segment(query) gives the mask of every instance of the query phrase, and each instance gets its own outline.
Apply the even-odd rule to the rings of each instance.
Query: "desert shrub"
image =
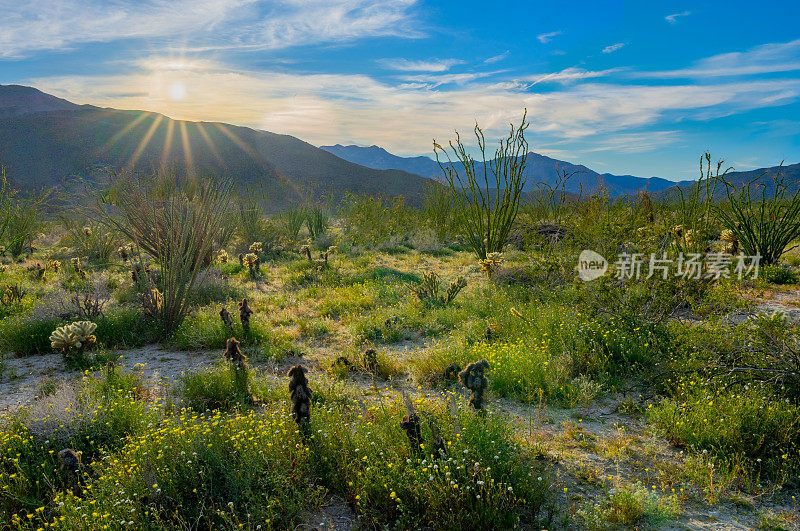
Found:
[[[286,355],[292,348],[292,341],[289,335],[278,328],[273,327],[266,317],[257,313],[251,317],[249,333],[244,332],[238,318],[238,310],[235,304],[228,304],[226,307],[233,317],[234,329],[228,328],[222,321],[219,314],[221,306],[217,305],[211,305],[198,309],[189,315],[170,337],[170,343],[178,350],[224,349],[228,338],[233,336],[242,341],[244,346],[253,347],[258,347],[258,355],[280,359]]]
[[[680,512],[680,504],[677,495],[661,495],[654,490],[650,490],[639,482],[629,486],[618,486],[613,488],[607,493],[607,497],[603,501],[585,503],[577,512],[587,529],[615,529],[620,527],[631,528],[642,526],[657,527],[664,524],[670,520],[676,520]]]
[[[458,135],[455,144],[449,143],[457,164],[445,149],[434,141],[434,151],[438,162],[457,206],[458,224],[460,232],[470,248],[482,260],[490,253],[502,251],[519,209],[520,201],[525,184],[524,172],[528,150],[528,145],[523,134],[528,125],[525,114],[519,127],[512,126],[508,138],[501,140],[493,158],[487,161],[486,144],[483,132],[477,124],[474,129],[482,159],[477,168],[474,160]],[[447,163],[440,161],[440,156],[446,157]]]
[[[185,405],[197,411],[215,410],[217,409],[226,410],[245,405],[241,400],[242,396],[238,391],[235,384],[236,376],[232,371],[236,370],[228,362],[220,362],[212,367],[204,370],[185,373],[181,379],[179,391]],[[259,377],[256,371],[251,369],[249,373],[250,391],[255,399],[260,400],[269,395],[270,390]]]
[[[194,306],[205,306],[214,303],[218,303],[225,302],[229,300],[240,300],[246,296],[246,291],[239,284],[231,282],[228,277],[221,275],[213,269],[207,269],[199,276],[196,287],[189,296],[188,302]]]
[[[800,435],[800,409],[786,401],[776,401],[770,395],[757,388],[727,389],[707,380],[686,378],[680,381],[672,398],[666,398],[650,410],[650,418],[674,444],[698,452],[707,452],[718,458],[744,457],[754,466],[756,459],[765,472],[771,469],[774,478],[785,472],[787,466],[797,462],[797,442]]]
[[[52,352],[49,337],[53,330],[62,324],[62,320],[54,316],[40,316],[33,314],[27,315],[16,315],[3,319],[0,323],[0,351],[11,352],[18,356],[27,356]]]
[[[415,404],[421,420],[422,444],[416,449],[399,427],[400,420],[407,411],[401,402],[349,412],[318,408],[312,413],[311,426],[314,437],[309,446],[312,457],[310,464],[322,484],[343,495],[368,522],[402,528],[434,527],[441,529],[509,528],[519,521],[521,515],[535,516],[546,497],[549,487],[549,477],[524,449],[516,444],[508,427],[501,419],[490,415],[481,419],[460,401],[456,408],[420,401]],[[435,448],[443,446],[443,456]]]
[[[434,235],[440,240],[451,239],[458,234],[458,229],[456,221],[456,205],[452,194],[449,188],[438,183],[432,183],[428,185],[424,198],[421,214],[426,226],[433,231]]]
[[[64,244],[74,249],[77,255],[84,258],[90,262],[100,265],[110,264],[119,246],[119,241],[114,231],[96,223],[82,222],[73,217],[65,216],[60,219],[67,234],[63,240]]]
[[[69,487],[59,469],[57,454],[61,449],[70,448],[80,453],[83,464],[88,465],[104,451],[123,447],[130,436],[139,435],[159,420],[160,416],[158,409],[141,400],[141,383],[139,375],[118,368],[114,371],[105,371],[100,375],[85,376],[79,383],[65,385],[32,406],[5,417],[0,424],[0,474],[5,488],[0,499],[0,525],[19,527],[23,521],[25,526],[37,521],[40,526],[48,515],[42,508],[49,506],[60,490]]]
[[[297,241],[299,233],[306,218],[304,209],[300,208],[292,208],[283,213],[283,219],[286,229],[287,236],[290,240]]]
[[[160,277],[159,285],[162,299],[154,311],[163,323],[165,332],[170,333],[180,325],[189,309],[188,301],[200,273],[211,261],[213,241],[219,230],[227,207],[230,190],[229,183],[211,181],[181,180],[170,174],[159,174],[152,178],[143,178],[121,173],[117,178],[111,192],[100,196],[93,213],[100,222],[118,231],[136,244],[139,249],[150,255],[159,267]]]
[[[405,235],[413,225],[411,212],[405,205],[404,200],[399,197],[387,202],[384,198],[365,195],[359,196],[347,193],[342,209],[344,234],[349,241],[353,244],[371,248],[375,248],[388,241],[392,237]]]
[[[749,182],[736,186],[726,180],[724,174],[720,177],[726,188],[726,198],[716,210],[718,216],[723,225],[734,234],[745,254],[752,256],[759,254],[764,265],[776,264],[791,243],[800,236],[800,195],[794,182],[787,182],[781,166],[771,176],[771,182],[762,179],[769,171],[754,178]]]
[[[792,284],[796,284],[798,281],[798,274],[796,270],[786,265],[781,264],[775,265],[773,264],[763,267],[762,274],[765,280],[772,283],[781,285]]]
[[[23,196],[11,188],[6,178],[5,168],[0,168],[0,245],[4,252],[8,251],[12,257],[16,257],[29,250],[41,224],[41,213],[49,192],[39,192]]]
[[[308,230],[309,236],[312,241],[316,241],[322,238],[328,229],[329,225],[329,221],[328,216],[319,204],[314,206],[307,208],[305,214],[305,223]]]
[[[169,528],[191,523],[206,528],[246,526],[253,529],[258,525],[281,529],[294,526],[298,520],[302,502],[308,493],[306,475],[308,455],[289,415],[279,411],[259,416],[252,412],[223,417],[218,414],[207,417],[184,409],[179,417],[167,419],[160,427],[149,431],[118,452],[111,452],[95,465],[99,473],[88,494],[79,498],[68,492],[57,496],[58,515],[67,527],[100,528],[107,522],[133,522],[132,527]]]
[[[103,319],[98,320],[98,327],[96,333],[98,343],[107,348],[134,348],[157,342],[164,335],[162,323],[143,314],[140,309],[132,307],[119,307],[109,310]]]

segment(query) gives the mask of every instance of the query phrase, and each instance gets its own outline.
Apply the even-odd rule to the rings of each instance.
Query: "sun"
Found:
[[[171,100],[180,101],[184,100],[187,94],[187,90],[185,84],[179,80],[175,82],[171,83],[168,89],[168,96]]]

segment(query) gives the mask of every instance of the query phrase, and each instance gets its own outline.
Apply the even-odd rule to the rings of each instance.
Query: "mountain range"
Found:
[[[29,87],[17,85],[0,85],[0,163],[12,184],[22,190],[62,186],[77,178],[92,178],[100,172],[127,170],[145,173],[167,168],[180,174],[223,175],[231,179],[241,191],[258,194],[269,209],[278,209],[323,197],[337,202],[348,193],[405,197],[410,204],[419,204],[429,186],[443,177],[437,161],[425,156],[399,157],[377,146],[366,147],[337,145],[316,147],[295,137],[217,122],[199,122],[176,120],[157,113],[138,110],[121,110],[76,104]],[[567,182],[566,191],[574,195],[596,190],[601,183],[612,197],[631,194],[644,189],[665,194],[692,181],[676,182],[656,177],[646,178],[597,172],[585,166],[558,160],[532,152],[527,155],[526,176],[529,192],[539,181],[554,185],[559,171],[574,174]],[[763,173],[773,176],[777,168],[728,173],[727,179],[737,187]],[[800,163],[782,168],[789,181],[800,181]],[[768,191],[771,179],[765,180]]]
[[[527,156],[525,174],[528,191],[538,182],[554,185],[560,172],[574,175],[567,181],[566,191],[575,194],[586,193],[597,189],[601,182],[611,196],[617,196],[634,193],[645,189],[656,192],[675,186],[677,182],[657,177],[645,178],[628,175],[616,175],[608,173],[599,173],[585,166],[554,159],[531,151]],[[352,145],[346,146],[338,144],[331,146],[321,146],[321,148],[343,159],[372,168],[381,169],[399,169],[422,176],[439,179],[443,173],[437,162],[427,156],[401,157],[390,153],[384,149],[377,146],[363,147]],[[463,168],[462,164],[456,163],[455,170]]]
[[[432,181],[424,177],[394,169],[378,170],[349,162],[294,137],[216,122],[194,122],[171,119],[161,114],[144,111],[121,110],[74,104],[44,93],[34,88],[16,85],[0,85],[0,162],[12,184],[22,190],[63,185],[76,178],[90,178],[99,171],[127,169],[140,172],[151,172],[163,167],[178,172],[226,176],[243,189],[258,188],[270,207],[279,208],[302,202],[312,196],[339,200],[347,193],[395,196],[403,195],[412,203],[418,203]]]

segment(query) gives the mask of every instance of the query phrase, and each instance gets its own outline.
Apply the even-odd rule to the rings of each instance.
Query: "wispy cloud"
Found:
[[[276,49],[299,45],[345,42],[367,37],[384,36],[415,38],[423,35],[415,26],[411,9],[417,0],[146,0],[142,2],[104,2],[100,0],[36,0],[21,2],[14,0],[0,0],[0,58],[17,58],[42,50],[65,50],[83,43],[115,41],[138,38],[162,38],[181,43],[182,47],[195,51],[232,48],[255,49]]]
[[[144,108],[182,119],[223,121],[293,135],[319,145],[347,141],[368,145],[377,144],[401,153],[429,152],[431,138],[450,139],[453,128],[468,132],[477,120],[492,138],[504,134],[509,122],[518,120],[523,108],[527,108],[533,123],[531,130],[541,139],[592,142],[597,150],[647,150],[653,143],[645,143],[648,130],[655,126],[665,130],[670,124],[688,120],[706,120],[756,109],[800,101],[800,79],[741,81],[713,84],[626,85],[623,78],[601,82],[582,82],[609,74],[572,69],[541,76],[537,79],[577,79],[576,83],[564,85],[557,90],[539,90],[536,83],[515,82],[501,83],[485,79],[482,74],[423,74],[406,76],[410,82],[397,85],[360,74],[300,74],[248,71],[213,62],[198,63],[179,68],[168,59],[156,57],[141,61],[135,72],[122,75],[52,77],[26,80],[42,89],[73,101],[120,108]],[[170,91],[178,83],[187,90],[184,99],[176,101]],[[666,143],[675,140],[673,133],[661,133],[653,142]],[[612,136],[627,135],[628,143],[611,141]],[[636,141],[641,146],[626,145]]]
[[[606,54],[615,52],[616,51],[626,46],[626,43],[616,43],[611,45],[610,45],[603,48],[602,53]]]
[[[692,13],[689,11],[682,11],[684,12],[676,13],[665,16],[665,19],[668,23],[673,24],[677,23],[677,22],[679,18],[688,16]]]
[[[464,60],[454,59],[441,59],[421,60],[415,61],[402,58],[384,59],[378,61],[379,64],[386,68],[394,70],[403,71],[432,72],[443,72],[448,70],[455,65],[464,64]]]
[[[510,50],[507,50],[502,53],[488,58],[483,61],[486,64],[492,64],[503,60],[509,56],[510,54]]]
[[[413,18],[409,10],[416,4],[416,0],[286,0],[279,2],[269,2],[270,8],[261,16],[261,21],[244,34],[243,40],[253,46],[262,46],[268,48],[280,48],[289,46],[348,41],[360,38],[386,36],[417,38],[424,35],[412,25]]]
[[[696,62],[692,67],[665,71],[647,72],[640,72],[632,75],[645,78],[685,78],[708,77],[743,76],[787,72],[800,70],[800,39],[792,41],[783,43],[771,43],[758,46],[744,52],[735,52],[716,55]]]
[[[542,43],[546,43],[550,42],[553,38],[562,34],[564,32],[560,31],[553,31],[555,32],[544,33],[537,35],[537,39]]]
[[[531,82],[531,85],[546,82],[558,82],[562,83],[575,81],[594,78],[604,77],[622,70],[622,68],[615,68],[596,71],[592,71],[570,67],[557,72],[529,76],[519,79],[523,81]]]

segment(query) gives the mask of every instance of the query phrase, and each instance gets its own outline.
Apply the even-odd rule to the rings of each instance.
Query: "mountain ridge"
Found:
[[[599,173],[583,165],[562,161],[530,151],[527,158],[526,179],[529,185],[528,190],[539,182],[555,185],[558,171],[565,171],[569,174],[575,173],[567,184],[567,191],[574,194],[585,193],[596,188],[601,182],[610,194],[616,196],[631,194],[644,189],[655,192],[662,191],[679,184],[684,184],[688,181],[677,182],[657,177],[646,178],[629,175],[616,175],[609,173]],[[338,144],[331,146],[320,146],[320,148],[352,162],[370,167],[384,169],[399,169],[434,179],[441,178],[441,169],[436,161],[427,156],[405,157],[397,156],[376,145],[365,147],[353,145],[346,146]]]
[[[412,205],[419,203],[432,180],[399,170],[376,170],[346,161],[295,137],[217,122],[197,122],[176,120],[151,111],[106,109],[89,105],[77,105],[34,89],[17,85],[0,85],[0,165],[5,166],[10,182],[22,189],[59,186],[75,178],[88,178],[104,170],[146,172],[167,168],[183,173],[226,175],[241,189],[259,187],[273,207],[280,208],[324,197],[339,201],[347,193],[406,197]]]

